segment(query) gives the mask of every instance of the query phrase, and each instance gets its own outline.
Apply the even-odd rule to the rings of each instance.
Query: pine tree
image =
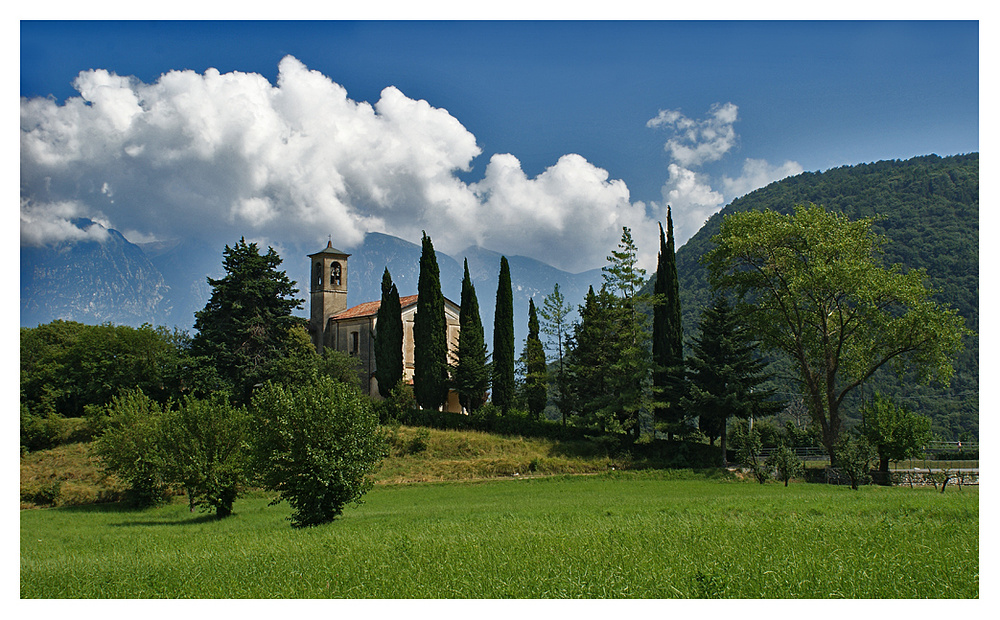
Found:
[[[554,400],[562,415],[562,424],[566,425],[567,404],[564,397],[566,390],[564,367],[564,354],[568,331],[566,320],[569,310],[559,289],[559,284],[555,283],[552,293],[545,297],[542,307],[538,312],[541,320],[541,331],[550,337],[546,342],[547,349],[556,351],[557,359]]]
[[[453,368],[453,384],[458,394],[461,405],[468,411],[474,411],[484,404],[490,380],[490,371],[487,361],[487,351],[476,291],[470,276],[467,259],[464,265],[464,274],[461,297],[460,320],[460,328],[456,358]]]
[[[506,413],[513,404],[515,387],[514,370],[515,359],[513,321],[513,299],[509,265],[506,257],[502,255],[498,283],[494,321],[494,333],[492,387],[492,403]]]
[[[680,400],[684,408],[699,415],[699,427],[713,442],[716,437],[721,438],[722,458],[725,465],[727,421],[731,417],[747,418],[764,416],[779,412],[783,405],[771,401],[775,392],[760,386],[771,377],[765,372],[766,364],[755,356],[756,344],[747,328],[724,296],[720,296],[702,315],[700,336],[693,341],[692,354],[687,360],[691,384],[689,394]]]
[[[305,324],[302,319],[292,316],[291,311],[302,306],[302,301],[293,297],[298,291],[283,271],[277,269],[282,261],[272,247],[263,256],[255,243],[247,244],[242,237],[237,245],[226,246],[223,252],[223,265],[226,275],[220,279],[207,278],[214,292],[204,309],[195,313],[195,328],[198,332],[192,341],[192,355],[208,358],[238,403],[248,403],[255,386],[267,380],[274,361],[282,356],[285,341],[291,327]]]
[[[621,430],[631,434],[634,440],[641,434],[640,415],[646,411],[650,411],[655,403],[652,388],[652,378],[653,364],[649,346],[648,317],[641,309],[652,301],[648,295],[639,294],[645,280],[645,271],[637,266],[637,250],[628,227],[624,227],[618,250],[608,257],[609,264],[603,268],[606,287],[612,292],[618,292],[614,304],[617,310],[613,326],[618,342],[612,349],[610,363],[606,369],[614,398],[613,413]]]
[[[544,349],[539,336],[539,324],[533,300],[529,298],[529,319],[528,323],[529,331],[526,341],[523,356],[526,370],[525,379],[525,396],[529,414],[534,420],[538,420],[547,403],[547,370]]]
[[[447,328],[444,310],[444,301],[440,285],[440,273],[431,239],[423,232],[418,285],[418,296],[417,309],[414,320],[414,395],[417,403],[421,408],[437,410],[447,402],[448,381],[447,346]]]
[[[403,326],[401,314],[400,296],[387,267],[383,275],[381,300],[376,320],[376,329],[374,347],[376,369],[375,374],[380,395],[384,398],[388,398],[392,390],[403,378]]]
[[[665,239],[662,223],[660,227],[660,246],[654,290],[654,307],[652,344],[653,360],[655,367],[653,383],[659,405],[654,412],[655,420],[665,426],[670,437],[677,430],[684,417],[679,403],[685,392],[681,315],[678,280],[675,257],[673,227],[670,207],[668,205],[667,218],[667,234]]]
[[[573,325],[572,333],[568,339],[566,363],[566,389],[564,397],[568,409],[578,417],[578,425],[598,428],[603,431],[621,430],[615,414],[617,401],[612,388],[611,368],[619,347],[616,326],[617,309],[614,296],[610,294],[603,285],[597,294],[591,286],[579,311],[580,320]]]

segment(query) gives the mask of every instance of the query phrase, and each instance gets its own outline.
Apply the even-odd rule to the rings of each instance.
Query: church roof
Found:
[[[378,312],[381,302],[381,300],[363,303],[348,309],[331,317],[331,319],[336,320],[375,316]],[[418,295],[412,295],[400,298],[400,303],[401,309],[405,308],[417,303]]]
[[[328,242],[328,246],[322,250],[313,254],[310,254],[309,257],[313,257],[321,255],[329,254],[343,256],[350,256],[350,255],[332,246],[332,240]]]
[[[377,314],[382,300],[377,300],[360,304],[346,310],[330,317],[330,320],[339,320],[359,318],[378,315]],[[400,305],[401,309],[405,309],[417,303],[418,299],[418,295],[411,295],[400,298]],[[445,297],[444,302],[457,308],[458,306]]]

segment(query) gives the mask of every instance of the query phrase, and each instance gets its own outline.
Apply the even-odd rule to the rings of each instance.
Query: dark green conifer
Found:
[[[544,348],[539,335],[539,322],[533,300],[529,298],[528,326],[529,330],[523,355],[526,370],[525,381],[525,397],[529,413],[533,419],[537,420],[546,407],[547,399],[547,371]]]
[[[498,284],[494,322],[493,369],[492,378],[492,402],[504,412],[508,411],[513,403],[515,389],[514,368],[515,363],[513,317],[513,305],[511,281],[508,260],[502,255]]]
[[[386,267],[383,275],[381,301],[377,315],[374,348],[376,368],[375,373],[380,395],[384,398],[388,398],[391,391],[403,378],[403,358],[402,354],[403,336],[403,327],[401,313],[400,297],[396,286],[392,281],[390,273]]]
[[[424,232],[422,240],[422,250],[418,283],[418,296],[417,309],[414,320],[414,396],[420,408],[437,410],[447,402],[448,383],[447,342],[447,328],[444,310],[444,301],[440,285],[440,273],[431,239]]]
[[[467,260],[465,260],[460,313],[460,328],[456,359],[453,368],[453,383],[461,404],[467,411],[474,411],[484,404],[490,380],[490,371],[487,361],[487,351],[476,291],[472,283]]]
[[[699,427],[713,443],[716,437],[721,438],[722,458],[725,465],[727,421],[731,417],[747,418],[752,415],[758,417],[774,414],[781,410],[781,405],[773,401],[774,391],[760,386],[771,377],[765,372],[766,364],[755,356],[757,346],[747,328],[724,296],[719,296],[712,305],[703,312],[701,322],[701,335],[693,341],[692,354],[687,361],[691,383],[689,394],[681,399],[682,407],[699,415]]]
[[[653,383],[659,405],[655,411],[655,420],[665,427],[670,437],[684,418],[679,402],[685,393],[683,350],[683,340],[678,280],[675,257],[673,227],[670,207],[668,205],[667,218],[667,234],[665,238],[662,223],[660,227],[660,246],[654,290],[655,299],[653,325],[652,348],[655,369]]]

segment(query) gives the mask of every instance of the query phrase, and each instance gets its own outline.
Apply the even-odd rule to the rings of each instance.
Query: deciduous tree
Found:
[[[877,452],[879,461],[879,472],[888,476],[890,461],[898,461],[922,456],[924,448],[931,439],[931,422],[929,418],[917,414],[896,403],[876,391],[873,401],[864,408],[864,416],[860,431]]]
[[[719,234],[712,238],[717,246],[705,256],[714,288],[735,291],[751,310],[748,314],[765,347],[784,353],[795,364],[812,417],[821,430],[822,442],[836,463],[836,447],[844,426],[840,408],[846,395],[884,366],[918,371],[920,379],[948,382],[953,372],[951,358],[963,348],[962,336],[969,333],[957,312],[934,301],[931,292],[924,284],[924,270],[904,271],[900,266],[882,267],[878,259],[882,239],[872,232],[872,218],[851,221],[845,216],[813,205],[798,207],[788,216],[771,211],[737,213],[724,218]]]
[[[255,426],[252,452],[256,471],[260,472],[263,486],[280,494],[274,502],[288,501],[294,511],[290,518],[293,527],[318,525],[334,520],[348,503],[361,503],[363,495],[373,486],[370,476],[386,454],[385,439],[378,431],[378,420],[370,399],[362,396],[359,391],[326,377],[319,377],[314,384],[293,388],[269,383],[255,394],[251,408]]]

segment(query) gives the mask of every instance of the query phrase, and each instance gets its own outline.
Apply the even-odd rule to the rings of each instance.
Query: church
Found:
[[[331,242],[322,250],[308,256],[311,261],[309,334],[320,355],[328,347],[361,359],[359,375],[362,383],[373,398],[380,398],[375,372],[374,338],[380,301],[371,301],[348,307],[348,254],[333,247]],[[404,381],[412,385],[414,372],[414,352],[413,323],[417,308],[418,295],[400,297],[403,328],[403,351]],[[449,358],[457,351],[460,307],[446,298],[444,302]],[[455,412],[462,412],[457,393],[450,389],[445,410]]]

